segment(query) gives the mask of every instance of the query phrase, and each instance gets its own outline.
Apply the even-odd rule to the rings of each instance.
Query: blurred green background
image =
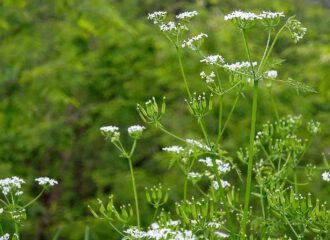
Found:
[[[118,239],[106,223],[95,221],[87,208],[88,204],[95,205],[97,197],[103,199],[113,193],[118,204],[132,202],[132,194],[127,161],[118,157],[117,151],[100,134],[99,127],[105,125],[118,125],[125,131],[128,126],[141,122],[136,110],[136,103],[145,101],[153,96],[159,99],[163,96],[167,97],[167,113],[163,120],[165,127],[183,137],[198,137],[200,133],[185,108],[184,99],[184,88],[174,50],[168,42],[147,19],[147,13],[157,10],[165,10],[173,14],[186,10],[198,10],[200,14],[191,25],[193,34],[202,31],[209,35],[205,45],[205,52],[219,53],[231,61],[245,59],[242,42],[238,31],[230,24],[223,21],[223,15],[237,9],[258,11],[263,10],[284,11],[287,16],[294,15],[309,29],[305,39],[295,46],[287,35],[280,38],[273,55],[287,60],[278,71],[282,78],[290,77],[309,84],[317,90],[318,94],[297,94],[295,90],[282,85],[273,87],[281,117],[287,114],[302,114],[307,121],[312,118],[322,123],[323,133],[314,142],[304,161],[308,163],[318,164],[322,162],[321,152],[328,152],[330,144],[330,80],[330,2],[326,0],[251,0],[247,1],[233,0],[117,0],[30,0],[0,0],[0,178],[16,175],[27,179],[26,193],[31,197],[39,191],[32,180],[39,176],[48,176],[59,180],[60,184],[44,196],[28,212],[29,219],[25,225],[23,239],[51,239],[58,232],[61,239],[82,239],[87,226],[92,239]],[[146,133],[140,144],[134,161],[139,191],[143,191],[144,187],[162,182],[166,187],[171,187],[171,202],[181,198],[181,174],[176,168],[168,170],[168,156],[160,151],[163,146],[174,145],[176,141],[151,128]],[[247,96],[240,101],[233,116],[233,120],[224,136],[225,147],[231,156],[235,156],[237,148],[247,146],[251,97]],[[197,56],[186,50],[184,63],[190,84],[195,89],[207,91],[199,76],[201,65]],[[258,123],[274,118],[267,93],[261,95]],[[260,55],[258,46],[265,44],[265,36],[253,31],[250,36],[252,49]],[[317,193],[320,198],[326,199],[330,192],[329,188],[325,189],[317,176],[312,186],[312,191]],[[141,194],[143,220],[146,224],[151,217],[152,211],[144,202]],[[209,119],[210,130],[216,131],[216,111]],[[228,114],[233,96],[226,98],[225,114]],[[129,143],[129,138],[123,133],[124,142]]]

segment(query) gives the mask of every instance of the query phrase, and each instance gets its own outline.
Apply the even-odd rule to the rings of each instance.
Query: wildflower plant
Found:
[[[325,167],[316,166],[311,163],[305,164],[304,157],[313,140],[321,130],[320,123],[312,120],[306,123],[302,116],[280,116],[274,100],[272,106],[277,120],[257,126],[258,94],[260,90],[273,88],[274,83],[283,83],[303,92],[316,92],[306,84],[291,79],[283,80],[277,70],[283,61],[271,60],[271,54],[280,35],[287,29],[295,43],[301,40],[307,31],[295,17],[285,18],[285,14],[281,12],[264,11],[260,13],[246,12],[238,10],[224,16],[224,20],[236,25],[241,35],[246,57],[236,62],[228,62],[225,57],[217,53],[209,55],[203,51],[203,45],[207,40],[208,35],[204,33],[189,37],[190,21],[199,14],[195,11],[184,12],[172,17],[166,11],[160,11],[149,14],[148,18],[170,42],[175,49],[187,96],[185,101],[188,112],[195,118],[200,130],[200,137],[195,139],[179,136],[167,129],[162,122],[162,118],[166,111],[165,96],[160,104],[154,97],[143,105],[137,104],[138,112],[143,122],[152,125],[164,133],[172,137],[175,143],[171,146],[163,146],[162,151],[169,157],[169,167],[178,167],[182,172],[183,181],[182,200],[172,204],[168,200],[171,194],[168,190],[164,190],[161,185],[145,188],[146,201],[155,208],[155,214],[149,225],[142,227],[140,219],[140,208],[132,163],[132,159],[136,146],[146,128],[138,125],[128,128],[128,134],[132,137],[133,143],[128,151],[121,142],[119,128],[114,126],[101,127],[101,132],[120,151],[120,156],[127,159],[130,168],[135,207],[128,206],[115,208],[112,195],[106,205],[99,200],[99,210],[90,209],[96,218],[106,220],[125,239],[174,239],[178,240],[217,239],[330,239],[330,209],[309,193],[305,195],[300,192],[301,186],[310,184],[314,177],[322,178],[327,185],[330,180],[330,167],[325,156]],[[249,142],[246,147],[242,146],[236,153],[227,152],[224,148],[222,137],[243,93],[252,95]],[[204,81],[209,93],[196,93],[191,90],[185,73],[182,52],[190,50],[199,58],[203,69],[199,77]],[[262,55],[258,57],[251,52],[248,35],[250,29],[260,27],[267,38]],[[212,111],[217,111],[218,118],[217,131],[211,134],[205,120]],[[235,99],[229,109],[229,114],[225,120],[223,115],[224,103],[223,98],[232,93]],[[304,173],[306,177],[300,183],[300,177]],[[220,107],[214,110],[213,103]],[[270,90],[270,99],[274,98]],[[167,210],[162,209],[165,205]]]
[[[0,179],[0,189],[1,193],[0,202],[0,239],[7,240],[20,240],[20,231],[28,217],[26,212],[27,208],[38,200],[44,193],[52,187],[58,184],[58,181],[47,177],[40,177],[35,179],[35,181],[41,188],[40,193],[34,198],[30,201],[24,204],[23,197],[23,186],[26,182],[21,178],[15,176],[7,178]],[[13,227],[7,229],[8,223]],[[6,220],[6,224],[3,225],[3,220]]]

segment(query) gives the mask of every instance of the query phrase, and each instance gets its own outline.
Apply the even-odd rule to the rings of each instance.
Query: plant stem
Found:
[[[288,18],[286,22],[280,29],[275,36],[269,49],[265,57],[264,58],[264,62],[263,60],[262,65],[259,66],[258,71],[258,72],[262,72],[264,67],[266,64],[275,44],[276,43],[279,36],[286,26],[289,21],[292,17],[291,17],[289,18]]]
[[[136,211],[137,219],[137,223],[139,229],[140,227],[140,222],[139,205],[138,200],[136,187],[135,180],[134,172],[132,163],[132,159],[131,156],[128,156],[127,159],[128,159],[130,171],[132,183],[134,196],[135,202]]]
[[[189,97],[190,100],[191,98],[191,93],[188,85],[187,80],[183,66],[182,60],[181,53],[178,46],[176,46],[176,51],[178,59],[181,72],[185,85],[186,90]]]
[[[219,141],[218,143],[220,142],[221,138],[221,137],[223,134],[230,120],[234,110],[235,110],[239,97],[239,94],[237,94],[236,99],[235,97],[234,103],[226,120],[223,127],[221,132]]]
[[[245,32],[246,31],[242,30],[245,47],[247,54],[251,67],[253,75],[253,94],[252,107],[251,120],[249,146],[249,158],[247,174],[246,187],[245,194],[244,207],[243,218],[241,224],[241,234],[240,232],[241,239],[245,239],[245,234],[247,222],[248,213],[251,190],[252,174],[252,173],[254,153],[254,145],[255,133],[256,123],[257,111],[258,89],[258,81],[255,74],[251,59],[250,51],[248,45],[246,37]]]
[[[222,124],[223,108],[223,97],[221,94],[219,97],[219,108],[218,125],[218,134],[216,144],[216,146],[218,146],[220,142],[222,133]]]
[[[126,237],[121,231],[110,222],[110,221],[111,220],[107,221],[112,228],[119,234],[124,237]]]
[[[269,92],[272,105],[277,121],[281,120],[280,119],[276,103],[273,95],[271,91],[271,90],[270,88]]]
[[[23,209],[24,209],[32,204],[38,199],[40,198],[45,191],[45,189],[43,189],[35,198],[28,203],[22,207],[20,208]]]
[[[184,204],[186,202],[187,198],[187,186],[188,180],[187,182],[187,177],[185,177],[184,182],[184,189],[183,194]]]
[[[171,132],[170,132],[161,126],[158,128],[165,133],[181,141],[186,142],[186,140],[176,135]]]
[[[208,135],[205,129],[204,125],[202,121],[202,119],[198,119],[198,122],[200,126],[204,136],[206,142],[209,147],[210,145],[210,141],[209,143]]]
[[[263,193],[262,186],[260,186],[260,200],[262,212],[264,222],[265,220],[266,222],[266,215],[264,203],[264,198]],[[264,236],[265,230],[263,225],[262,227],[261,230],[261,237],[263,240]]]
[[[20,239],[19,234],[19,227],[17,223],[15,221],[14,227],[15,225],[15,233],[17,240],[19,240]]]
[[[236,239],[233,227],[232,217],[231,219],[230,211],[227,204],[227,200],[225,197],[219,172],[217,168],[217,164],[214,158],[212,158],[213,167],[213,171],[215,172],[216,179],[218,183],[219,187],[219,190],[220,196],[222,200],[224,207],[226,215],[228,221],[231,238],[232,239]]]
[[[271,28],[269,28],[268,33],[267,41],[266,46],[264,51],[263,56],[260,62],[259,68],[258,69],[258,73],[260,69],[264,62],[269,46],[271,34]]]

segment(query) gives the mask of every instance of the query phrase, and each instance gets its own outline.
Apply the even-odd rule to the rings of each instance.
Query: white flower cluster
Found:
[[[304,36],[306,34],[307,30],[307,28],[303,27],[300,21],[296,20],[297,19],[293,19],[289,21],[288,24],[287,28],[288,28],[291,34],[291,36],[295,43],[299,42]]]
[[[191,38],[187,40],[184,40],[183,44],[182,42],[182,48],[186,47],[190,47],[193,50],[198,50],[199,47],[201,43],[201,41],[208,37],[208,35],[204,33],[202,33],[198,34],[198,35]]]
[[[225,173],[229,172],[231,168],[230,169],[230,165],[229,163],[225,163],[218,159],[215,159],[215,162],[217,166],[218,171],[221,173]],[[204,158],[206,159],[199,159],[199,163],[200,162],[204,164],[208,167],[212,167],[214,166],[213,164],[213,160],[209,157]]]
[[[208,75],[203,71],[200,73],[200,77],[203,79],[205,79],[206,83],[209,84],[214,82],[214,79],[216,75],[215,74],[213,71]]]
[[[218,63],[221,64],[219,63],[224,63],[225,61],[223,57],[221,55],[217,54],[218,55],[210,55],[205,58],[199,61],[202,62],[203,62],[207,64],[213,65]]]
[[[35,180],[39,185],[44,186],[44,185],[49,186],[53,186],[58,184],[58,181],[54,180],[56,179],[53,179],[46,177],[38,177],[40,178],[36,178]]]
[[[164,32],[170,31],[174,31],[178,29],[177,28],[175,22],[171,21],[166,24],[161,24],[160,26],[160,30]]]
[[[229,235],[222,232],[216,231],[215,234],[217,237],[224,238],[228,238],[229,236]]]
[[[234,71],[245,70],[251,67],[251,66],[250,62],[245,61],[243,62],[238,62],[230,64],[224,64],[224,68],[229,70],[230,71]],[[257,66],[257,62],[252,62],[252,65],[253,67]]]
[[[164,20],[165,16],[166,18],[167,12],[165,11],[155,11],[157,12],[149,13],[148,15],[148,19],[152,21],[153,21],[154,24],[157,24],[163,20]]]
[[[22,195],[23,193],[23,192],[19,190],[25,182],[24,180],[15,176],[12,177],[3,179],[0,180],[0,188],[3,194],[6,195],[11,191],[13,190],[14,191],[13,194],[16,195]]]
[[[276,70],[270,70],[265,72],[265,76],[271,79],[273,79],[277,78],[278,74]]]
[[[136,125],[132,125],[134,126],[131,126],[128,128],[128,132],[131,137],[135,139],[139,139],[142,135],[143,132],[146,128],[144,126]]]
[[[181,13],[176,16],[177,19],[189,19],[193,17],[198,15],[198,12],[196,11],[192,11],[188,12],[185,12]]]
[[[186,139],[186,142],[191,145],[207,151],[211,151],[211,148],[208,146],[196,140],[192,139]]]
[[[105,126],[100,128],[101,132],[106,133],[114,133],[119,131],[119,128],[115,126]]]
[[[224,180],[220,180],[221,182],[222,189],[223,188],[225,188],[230,186],[230,183],[229,182]],[[215,190],[218,190],[219,189],[219,185],[217,181],[213,181],[213,186]]]
[[[123,231],[131,237],[135,238],[136,239],[152,239],[159,240],[163,239],[180,240],[195,240],[197,239],[192,232],[192,231],[183,229],[175,231],[170,228],[166,227],[160,227],[157,223],[153,223],[148,231],[143,231],[136,228],[133,228]],[[174,225],[180,223],[177,221],[173,221]]]
[[[321,127],[319,126],[321,126],[320,122],[316,122],[312,120],[308,122],[307,129],[310,133],[315,134],[319,133],[320,131],[321,133]]]
[[[189,172],[188,174],[188,178],[193,180],[194,179],[198,179],[202,177],[204,175],[197,172]]]
[[[259,16],[263,19],[274,19],[282,17],[285,17],[285,14],[282,12],[275,12],[267,11],[263,11]]]
[[[225,21],[237,19],[243,20],[247,20],[251,21],[254,20],[261,19],[260,15],[254,14],[256,13],[249,12],[245,12],[240,10],[236,10],[231,13],[224,16],[224,19]]]
[[[128,133],[131,134],[133,134],[137,132],[141,132],[146,129],[144,126],[136,125],[132,125],[134,126],[130,126],[128,129]]]
[[[274,19],[282,17],[286,17],[285,16],[283,12],[278,12],[264,11],[260,14],[256,14],[252,12],[245,12],[240,10],[236,10],[229,14],[224,16],[224,20],[226,21],[231,20],[235,20],[250,21],[266,19]]]
[[[322,173],[322,177],[324,181],[330,182],[330,172],[326,172],[328,171]]]
[[[7,233],[2,236],[0,236],[0,240],[9,240],[10,239],[10,235]]]
[[[180,146],[172,146],[168,147],[161,148],[163,149],[161,150],[165,151],[179,154],[180,152],[184,151],[184,148]]]

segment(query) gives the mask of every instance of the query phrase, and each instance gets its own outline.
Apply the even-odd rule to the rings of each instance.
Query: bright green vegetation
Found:
[[[288,115],[302,115],[304,128],[299,125],[300,138],[308,138],[306,124],[311,118],[322,123],[322,133],[306,144],[311,147],[305,152],[301,149],[292,149],[303,156],[298,166],[324,166],[322,152],[329,153],[330,139],[330,81],[330,38],[328,31],[330,20],[330,7],[327,1],[248,1],[242,5],[239,1],[204,1],[206,5],[188,3],[184,1],[161,1],[157,4],[152,1],[91,1],[45,1],[5,0],[0,3],[0,100],[0,172],[1,178],[17,175],[31,182],[37,176],[47,176],[57,179],[60,184],[49,191],[27,210],[28,220],[22,229],[22,239],[119,239],[119,235],[107,222],[95,220],[87,206],[97,207],[96,197],[108,202],[109,194],[116,195],[112,199],[116,206],[129,203],[135,213],[135,203],[139,202],[140,220],[135,215],[128,220],[132,225],[141,220],[141,225],[146,227],[154,217],[154,209],[144,195],[144,187],[151,187],[161,182],[164,189],[171,188],[167,198],[167,204],[157,203],[157,212],[162,208],[169,210],[171,203],[194,196],[201,196],[208,188],[208,183],[202,183],[199,189],[193,188],[191,182],[186,182],[180,169],[176,167],[168,168],[171,158],[161,151],[162,147],[180,144],[180,137],[203,138],[206,125],[209,138],[216,141],[239,166],[241,177],[245,183],[248,158],[245,148],[249,146],[251,115],[252,91],[247,91],[240,95],[230,94],[222,99],[224,108],[216,101],[206,120],[196,122],[184,104],[186,87],[175,48],[146,20],[147,13],[161,8],[173,13],[177,10],[198,9],[199,17],[193,20],[193,35],[205,31],[209,36],[202,50],[209,53],[218,52],[231,61],[248,59],[241,32],[232,24],[225,23],[222,16],[236,9],[259,11],[267,9],[285,12],[287,16],[294,15],[309,29],[305,38],[297,45],[290,43],[287,32],[280,36],[272,52],[273,64],[286,60],[278,68],[279,76],[286,80],[290,77],[315,89],[317,93],[305,92],[280,83],[258,92],[257,131],[267,130],[267,126],[261,126],[269,120],[273,122]],[[136,103],[145,102],[153,96],[159,100],[166,95],[167,110],[162,119],[162,126],[146,125],[147,129],[134,152],[134,157],[118,158],[117,149],[104,140],[98,127],[110,124],[116,125],[123,129],[137,123],[143,124],[136,109]],[[320,178],[323,169],[310,170],[308,174],[297,166],[290,181],[302,183],[288,190],[287,200],[276,194],[266,200],[272,208],[271,214],[281,215],[285,208],[284,202],[290,202],[293,206],[309,205],[309,200],[305,199],[306,204],[294,201],[291,191],[296,190],[305,195],[310,192],[322,202],[328,200],[330,186]],[[296,158],[287,155],[273,166],[253,173],[254,192],[247,201],[259,210],[258,214],[266,219],[268,214],[264,190],[255,186],[266,184],[261,176],[273,176],[272,168],[280,169],[287,162],[294,167]],[[201,57],[189,51],[182,51],[182,55],[185,77],[192,92],[198,88],[198,93],[210,91],[198,75],[202,69]],[[250,30],[248,36],[252,59],[262,56],[268,34],[260,34],[255,30]],[[265,139],[256,152],[255,164],[277,152],[268,153],[271,139]],[[129,163],[133,164],[138,198],[134,201]],[[26,203],[38,194],[39,188],[27,189]],[[130,140],[126,133],[122,135],[123,146],[130,146]],[[304,226],[292,226],[290,234],[300,231]],[[232,183],[241,180],[234,174],[228,181]],[[279,129],[276,135],[287,134],[286,129]],[[287,214],[286,218],[293,221],[295,216]],[[223,120],[218,122],[220,109]],[[221,126],[227,128],[222,134]],[[255,222],[256,229],[261,222]],[[275,226],[279,223],[270,222]]]

